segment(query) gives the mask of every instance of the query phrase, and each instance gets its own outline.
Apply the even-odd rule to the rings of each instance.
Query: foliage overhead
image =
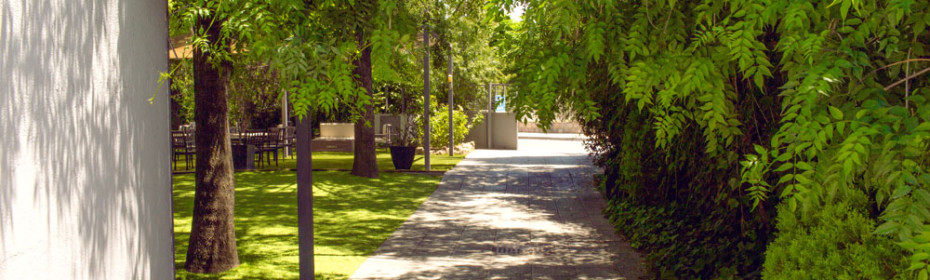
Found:
[[[642,215],[659,215],[662,210],[681,218],[693,213],[709,213],[704,220],[682,219],[683,223],[666,229],[690,236],[687,240],[674,240],[657,247],[642,243],[659,272],[699,276],[787,277],[804,268],[772,263],[798,256],[772,257],[790,251],[791,245],[770,240],[800,232],[809,232],[805,238],[824,239],[821,233],[844,229],[845,223],[786,222],[806,217],[837,218],[836,209],[849,209],[856,214],[838,218],[856,222],[856,231],[868,226],[868,233],[854,233],[865,241],[849,240],[850,245],[872,245],[885,270],[875,275],[925,279],[929,273],[930,175],[927,151],[930,134],[930,90],[926,73],[930,71],[930,32],[930,2],[898,0],[880,1],[837,0],[817,2],[786,0],[684,1],[667,0],[634,2],[547,0],[494,0],[488,11],[500,20],[515,5],[527,6],[523,21],[507,42],[512,87],[522,94],[510,96],[512,109],[520,115],[535,114],[545,126],[561,108],[572,109],[592,138],[588,145],[606,167],[605,187],[617,209],[650,209]],[[702,255],[701,250],[723,247],[737,248],[716,256]],[[900,267],[893,250],[903,250],[911,268]],[[862,271],[875,271],[876,262],[861,262]],[[850,202],[858,193],[866,196],[864,204]],[[681,265],[684,260],[702,259],[701,264]]]
[[[388,97],[395,106],[404,98],[416,103],[417,92],[422,89],[422,58],[425,52],[421,42],[423,23],[430,23],[434,41],[430,48],[433,64],[430,71],[436,80],[430,92],[436,96],[445,96],[448,86],[445,80],[450,50],[455,58],[456,103],[468,106],[485,96],[485,84],[502,80],[497,52],[492,43],[496,23],[487,20],[486,1],[438,1],[434,0],[412,1],[389,0],[367,1],[238,0],[222,1],[192,0],[170,0],[172,36],[190,33],[191,21],[199,14],[209,14],[217,20],[225,20],[223,43],[233,46],[232,52],[225,52],[203,39],[201,31],[195,30],[190,41],[195,47],[203,48],[215,59],[234,60],[242,65],[270,65],[279,76],[282,89],[288,90],[296,115],[303,116],[308,110],[321,112],[327,115],[348,112],[350,118],[357,118],[357,108],[380,101],[371,99],[354,83],[352,59],[360,53],[354,37],[357,29],[370,36],[374,80],[378,98],[384,102]],[[174,76],[181,76],[185,73],[175,67]],[[409,96],[401,96],[400,86]],[[210,9],[197,8],[209,4]],[[387,112],[397,109],[383,108]]]
[[[224,23],[221,42],[208,42],[204,39],[202,30],[194,30],[190,42],[193,47],[202,49],[210,55],[212,61],[238,61],[251,61],[258,65],[269,65],[277,71],[281,87],[291,92],[290,101],[294,106],[296,115],[302,117],[312,110],[330,113],[342,106],[350,108],[360,108],[371,101],[353,79],[352,71],[354,67],[351,62],[359,52],[354,36],[356,28],[371,35],[376,49],[383,49],[382,45],[397,45],[396,33],[388,23],[403,10],[403,1],[353,1],[245,0],[213,1],[201,0],[172,0],[172,33],[181,33],[198,15],[206,15]],[[226,44],[233,47],[229,53],[216,46]]]

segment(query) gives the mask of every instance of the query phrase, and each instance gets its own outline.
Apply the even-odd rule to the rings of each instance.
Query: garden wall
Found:
[[[46,1],[0,1],[0,94],[0,210],[0,279],[172,279],[174,270],[170,164],[168,86],[159,84],[159,74],[167,70],[167,33],[166,2],[162,0],[119,1],[113,0],[50,0]]]
[[[537,122],[529,122],[525,123],[521,122],[518,122],[518,128],[519,132],[542,133],[571,133],[578,134],[582,133],[582,128],[580,124],[576,122],[553,122],[550,127],[545,131],[539,127]]]
[[[500,113],[496,112],[491,114],[490,119],[486,112],[481,112],[485,120],[472,127],[465,141],[474,141],[476,149],[503,149],[516,150],[518,147],[518,124],[515,113]],[[488,124],[491,124],[490,134],[491,146],[488,146]]]

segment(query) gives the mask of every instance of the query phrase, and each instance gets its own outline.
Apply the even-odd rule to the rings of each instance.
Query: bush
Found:
[[[449,131],[449,121],[448,106],[442,106],[432,111],[430,119],[431,127],[430,136],[431,148],[441,148],[448,147]],[[473,120],[469,120],[469,117],[462,110],[453,110],[453,125],[454,129],[453,140],[454,144],[458,145],[464,142],[469,130],[475,125],[480,123],[483,119],[481,115],[477,115]],[[419,131],[418,138],[422,139],[423,132],[422,125],[422,119],[418,121]]]
[[[872,234],[876,223],[859,210],[864,208],[866,202],[861,192],[857,202],[849,202],[829,203],[811,213],[800,215],[786,209],[779,211],[777,222],[778,233],[766,252],[763,274],[764,279],[908,279],[907,274],[898,274],[907,270],[906,254],[890,237]]]
[[[796,278],[900,278],[927,279],[930,272],[930,122],[930,79],[926,78],[925,58],[929,56],[930,1],[789,1],[672,1],[615,3],[611,1],[552,1],[553,9],[527,9],[526,20],[509,44],[519,51],[510,52],[512,78],[509,105],[519,118],[533,113],[545,124],[558,109],[571,108],[589,137],[586,144],[605,173],[604,193],[614,206],[608,213],[646,255],[656,276],[683,279],[746,278]]]
[[[727,221],[735,220],[725,211],[694,211],[698,206],[672,203],[663,205],[648,205],[629,200],[611,201],[606,211],[612,224],[631,240],[631,245],[638,250],[643,251],[648,270],[658,279],[711,279],[756,278],[758,274],[751,268],[760,264],[764,241],[758,241],[756,232],[752,231],[741,232],[739,227],[730,226]]]
[[[683,136],[697,141],[674,142],[667,150],[656,148],[656,137],[648,128],[652,125],[646,112],[626,109],[620,117],[608,122],[588,122],[585,129],[599,141],[599,147],[610,147],[598,158],[605,170],[603,190],[611,203],[606,212],[615,226],[629,238],[633,246],[643,253],[650,272],[657,278],[686,279],[754,279],[760,277],[765,247],[774,228],[774,211],[752,212],[749,200],[735,183],[736,169],[714,158],[698,157],[704,149],[704,143],[701,139],[702,131],[692,126],[681,130]],[[759,205],[759,209],[774,210],[774,200]]]

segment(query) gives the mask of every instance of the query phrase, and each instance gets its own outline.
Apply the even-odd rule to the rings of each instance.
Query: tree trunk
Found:
[[[311,143],[312,137],[312,123],[309,114],[298,120],[296,128],[297,180],[298,227],[299,248],[299,275],[301,280],[310,279],[314,279],[314,275],[313,224],[312,165]]]
[[[374,116],[372,104],[368,104],[363,107],[361,116],[354,125],[354,157],[353,168],[351,172],[352,175],[373,178],[379,177],[375,148],[374,129]],[[355,63],[356,67],[353,72],[357,78],[357,83],[366,90],[369,99],[373,99],[372,75],[371,66],[371,47],[361,28],[356,31],[359,48],[364,47]]]
[[[234,228],[234,177],[230,141],[228,135],[228,121],[227,88],[231,63],[225,62],[214,65],[209,62],[208,55],[195,48],[193,59],[193,67],[195,98],[196,187],[191,233],[185,266],[188,271],[199,273],[219,273],[235,267],[239,265]],[[222,22],[211,23],[211,18],[202,18],[195,23],[194,30],[205,29],[207,39],[218,47],[229,49],[227,43],[219,41]]]

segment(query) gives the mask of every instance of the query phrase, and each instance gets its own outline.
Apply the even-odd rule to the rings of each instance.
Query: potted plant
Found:
[[[409,114],[404,114],[403,117],[405,121],[400,123],[399,134],[396,141],[389,147],[393,164],[396,170],[409,170],[412,166],[417,148],[413,122],[413,116]]]
[[[396,138],[392,137],[391,145],[389,147],[393,164],[396,170],[409,170],[412,166],[416,152],[418,141],[414,115],[407,112],[409,108],[408,103],[415,103],[411,96],[407,95],[405,86],[400,86],[399,91],[401,102],[401,106],[399,114],[400,118],[397,129],[398,134]]]

